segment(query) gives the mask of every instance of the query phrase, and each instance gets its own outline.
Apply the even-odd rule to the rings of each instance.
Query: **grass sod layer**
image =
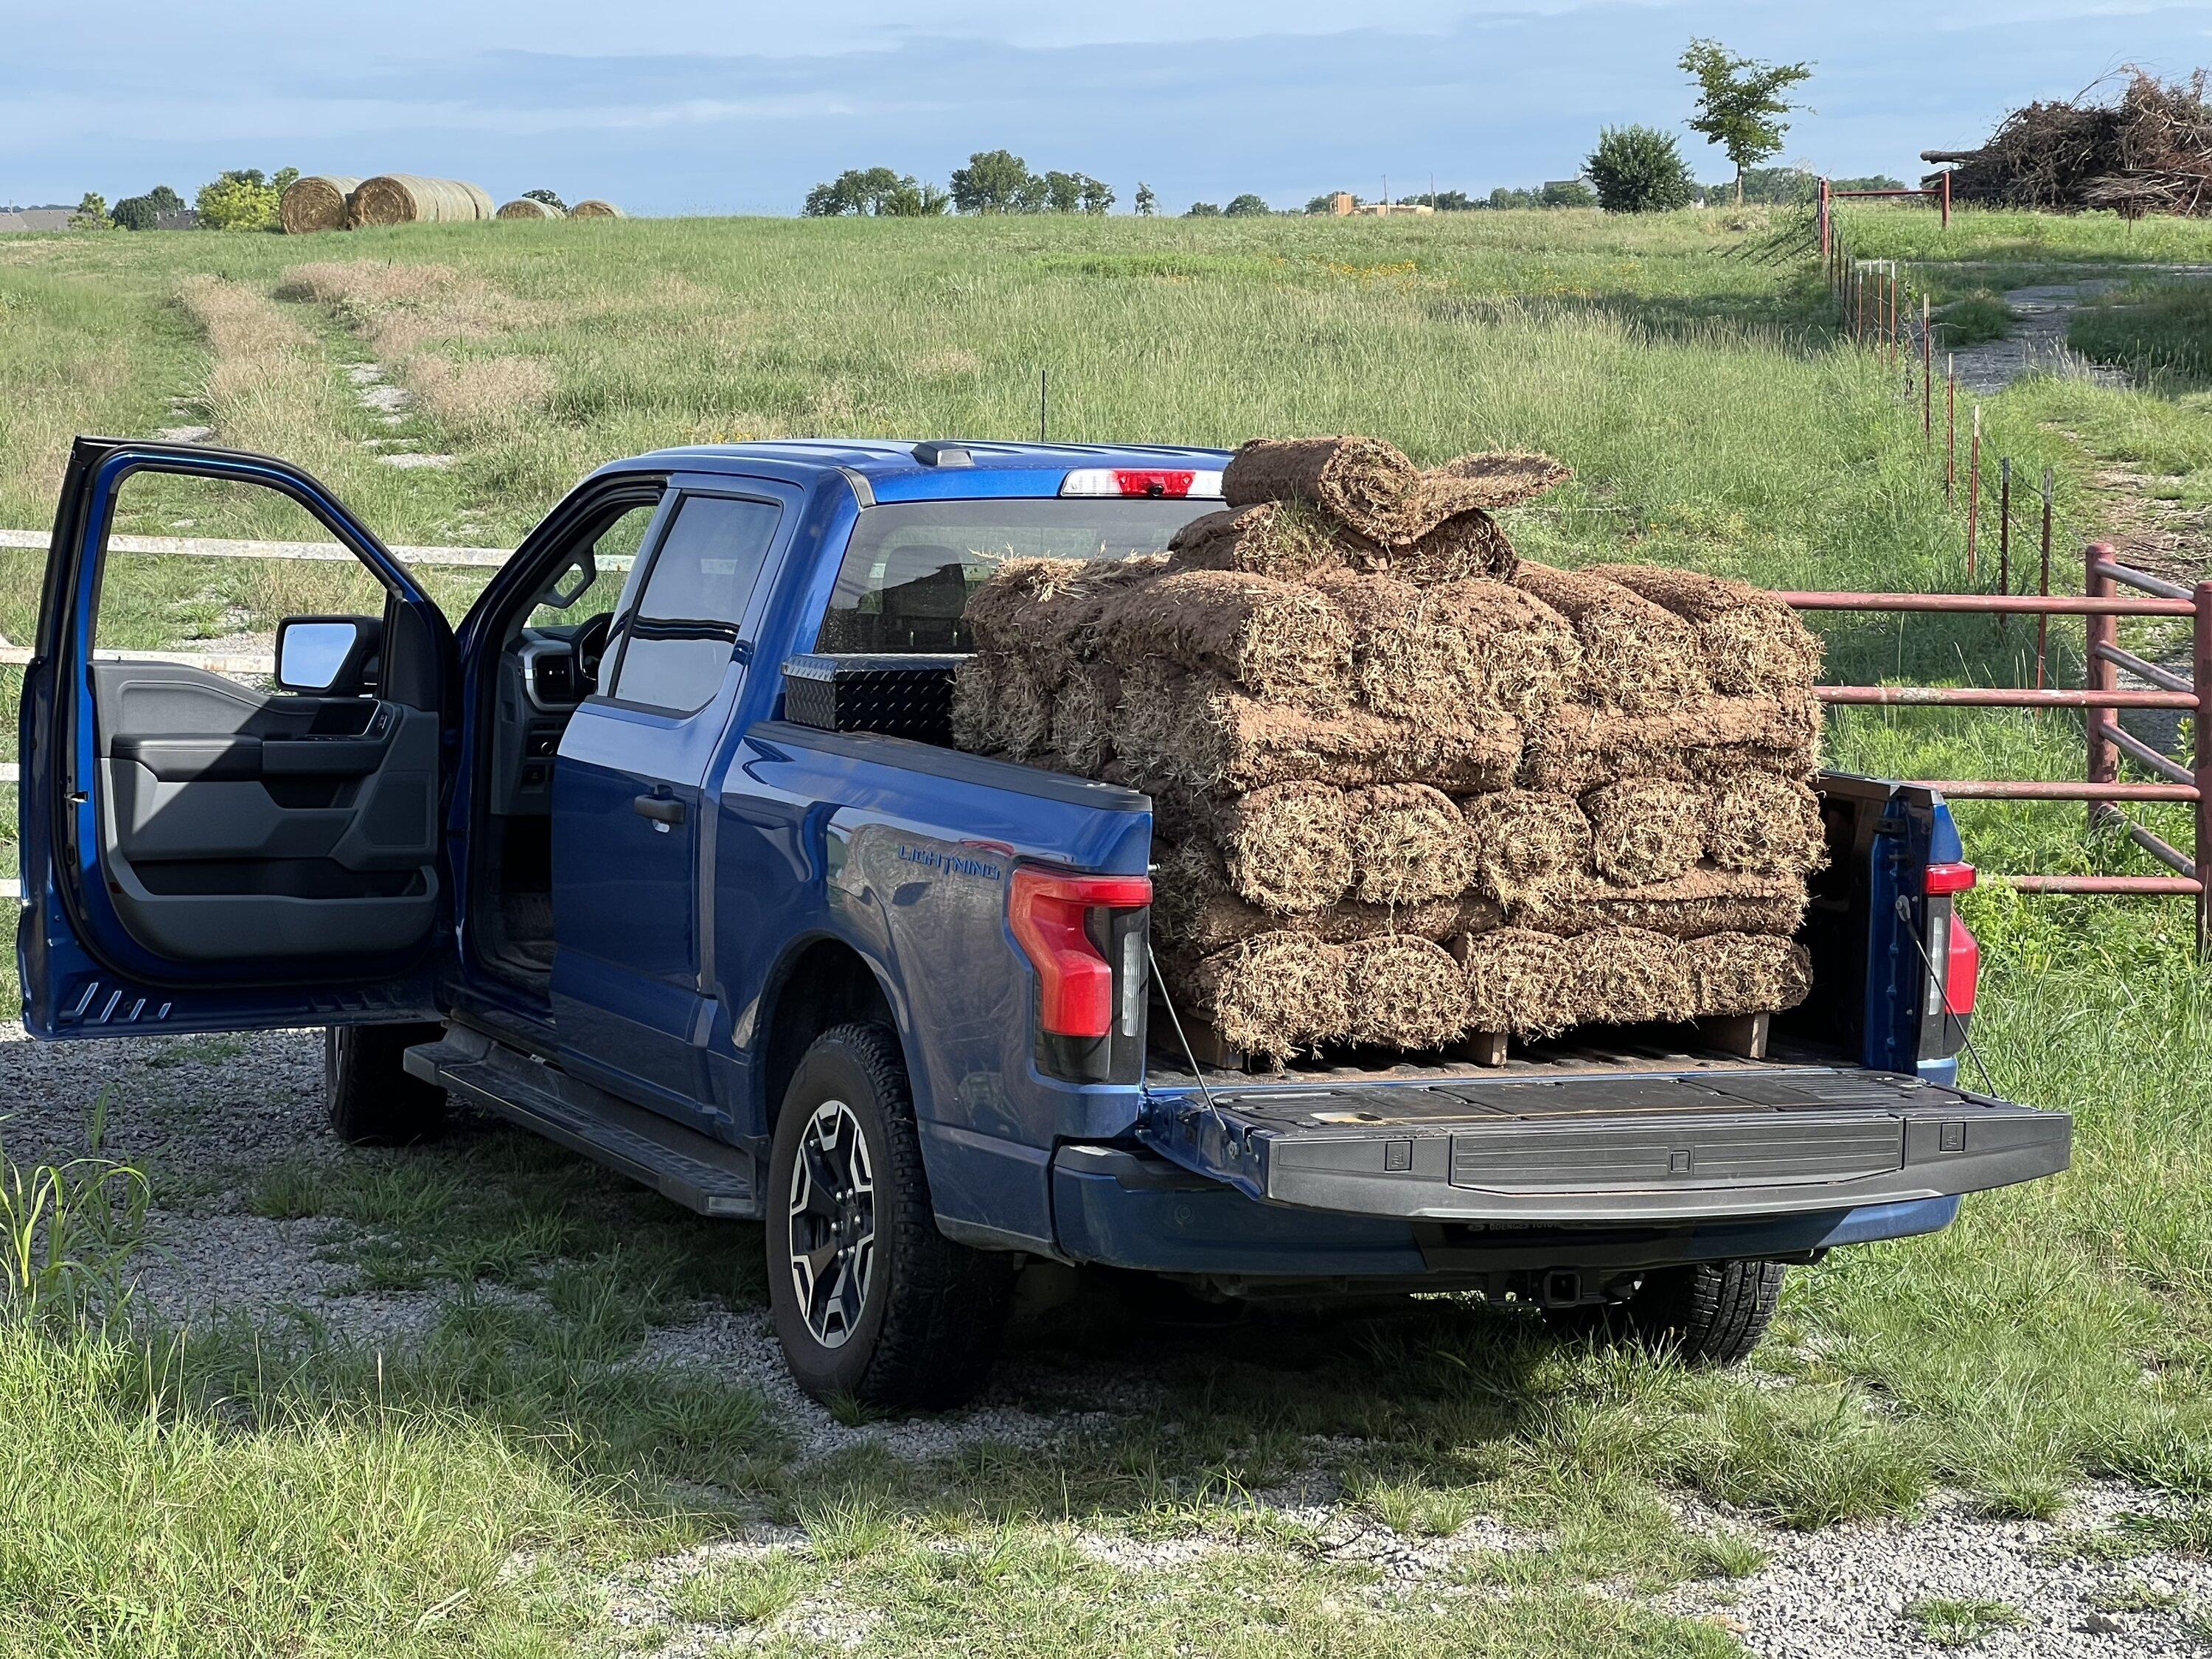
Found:
[[[1729,1638],[1580,1589],[1747,1570],[1743,1544],[1670,1516],[1662,1495],[1685,1487],[1799,1525],[1908,1510],[1933,1483],[1960,1485],[1996,1513],[2040,1515],[2092,1474],[2212,1498],[2212,1017],[2182,903],[2024,899],[1985,888],[1965,907],[1986,952],[1975,1044],[2000,1091],[2077,1114],[2076,1168],[2059,1181],[1977,1198],[1943,1236],[1839,1254],[1792,1277],[1757,1379],[1708,1376],[1536,1340],[1520,1325],[1432,1304],[1395,1321],[1315,1320],[1135,1344],[1121,1324],[1018,1335],[1018,1351],[1071,1356],[1100,1376],[1151,1358],[1170,1389],[1141,1419],[1043,1452],[987,1448],[919,1465],[855,1454],[802,1474],[769,1449],[730,1489],[807,1527],[821,1553],[717,1571],[737,1612],[833,1595],[872,1616],[862,1652],[999,1650],[1723,1653]],[[1711,254],[1735,235],[1715,213],[1625,223],[1573,214],[1499,214],[1426,222],[835,224],[712,221],[358,233],[349,257],[459,267],[521,302],[518,329],[441,350],[526,350],[557,380],[544,427],[451,440],[422,412],[395,431],[456,454],[453,468],[398,473],[340,446],[325,478],[391,540],[508,540],[599,459],[720,431],[1032,431],[1035,359],[1052,356],[1055,434],[1233,442],[1255,430],[1380,430],[1425,461],[1497,441],[1559,453],[1577,480],[1503,517],[1524,555],[1692,563],[1773,586],[1961,587],[1964,556],[1918,441],[1870,362],[1820,344],[1817,288]],[[142,1413],[145,1391],[43,1387],[58,1413],[91,1402],[99,1438],[14,1413],[9,1466],[83,1505],[47,1565],[179,1513],[128,1505],[60,1449],[93,1449],[120,1472],[159,1467],[152,1437],[191,1421],[243,1525],[293,1538],[364,1605],[410,1609],[363,1634],[320,1571],[289,1600],[258,1592],[171,1530],[153,1536],[178,1651],[234,1651],[235,1609],[252,1607],[267,1650],[544,1651],[599,1620],[597,1574],[732,1525],[717,1508],[681,1513],[595,1484],[679,1437],[648,1413],[578,1419],[559,1436],[449,1344],[413,1357],[424,1393],[453,1410],[421,1426],[434,1526],[374,1541],[324,1479],[264,1479],[258,1424],[294,1406],[295,1474],[325,1463],[377,1388],[372,1359],[315,1344],[291,1367],[224,1363],[214,1394],[253,1408]],[[300,252],[275,238],[149,237],[0,241],[0,523],[43,527],[70,430],[152,431],[206,372],[205,347],[172,295],[201,268],[274,295]],[[602,1192],[604,1176],[521,1176],[462,1146],[408,1155],[383,1188],[448,1177],[467,1204],[403,1218],[343,1248],[389,1280],[489,1282],[596,1253],[547,1218]],[[2061,533],[2090,527],[2083,450],[2176,476],[2187,501],[2212,474],[2212,423],[2189,401],[2038,380],[1990,401],[1984,430],[2021,466],[2059,465]],[[1462,1576],[1509,1601],[1393,1595],[1249,1503],[1317,1457],[1334,1462],[1376,1523],[1415,1539],[1475,1513],[1542,1530],[1540,1548],[1474,1560]],[[1891,775],[2079,775],[2077,721],[1869,709],[1831,722],[1828,763]],[[1857,251],[2030,259],[2207,258],[2205,226],[1960,213],[1947,244],[1928,216],[1851,209]],[[1922,620],[1824,623],[1832,679],[2017,679],[2022,630]],[[2072,808],[1962,806],[1970,854],[1989,868],[2142,872],[2142,857],[2112,839],[2085,842]],[[1158,1572],[1073,1559],[1069,1526],[1138,1538],[1224,1537],[1285,1553]],[[181,559],[140,610],[144,645],[235,573]],[[386,1166],[349,1158],[289,1184],[291,1214],[375,1210],[348,1188]],[[481,1589],[417,1631],[416,1620],[474,1579],[487,1533],[532,1563],[515,1604]],[[471,1479],[483,1434],[521,1443],[555,1487]],[[27,1650],[141,1652],[160,1645],[54,1623],[9,1634]],[[683,1219],[648,1207],[624,1222],[627,1243],[706,1261]],[[36,556],[0,563],[0,633],[29,637]],[[360,339],[329,309],[304,319],[336,381]],[[653,1273],[600,1264],[597,1306],[634,1309]],[[511,1334],[540,1363],[578,1340],[565,1313]],[[64,1382],[81,1362],[43,1339],[8,1363]],[[322,420],[343,437],[384,433],[338,398]],[[13,673],[0,670],[1,740],[13,755]],[[275,588],[244,597],[264,628],[289,604]],[[153,1605],[113,1577],[115,1620]],[[732,1266],[722,1291],[752,1306],[756,1283]],[[2069,674],[2079,631],[2053,629]]]

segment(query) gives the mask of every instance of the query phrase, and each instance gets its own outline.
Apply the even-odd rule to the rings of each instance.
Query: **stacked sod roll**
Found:
[[[1815,795],[1817,644],[1786,606],[1747,585],[1658,566],[1553,569],[1519,561],[1493,514],[1568,476],[1547,457],[1476,455],[1425,471],[1373,439],[1318,438],[1248,443],[1223,475],[1227,508],[1187,525],[1164,554],[1119,561],[1009,560],[970,600],[974,652],[955,678],[954,739],[963,749],[1139,787],[1155,799],[1153,931],[1169,997],[1231,1044],[1274,1060],[1336,1044],[1431,1051],[1479,1032],[1540,1037],[1580,1025],[1680,1020],[1784,1009],[1804,997],[1809,972],[1794,936],[1825,842]]]

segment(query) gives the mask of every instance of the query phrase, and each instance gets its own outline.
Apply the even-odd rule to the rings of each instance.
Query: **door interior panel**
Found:
[[[190,665],[110,660],[92,665],[100,746],[101,848],[112,899],[128,931],[146,948],[178,959],[202,961],[397,951],[427,939],[435,916],[438,720],[433,712],[374,698],[264,694]]]

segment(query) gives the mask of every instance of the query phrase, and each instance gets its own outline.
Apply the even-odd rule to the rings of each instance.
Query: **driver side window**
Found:
[[[641,501],[625,509],[593,538],[589,550],[592,578],[580,593],[574,591],[574,580],[585,567],[582,551],[568,562],[542,591],[524,622],[531,629],[556,628],[576,623],[617,608],[622,589],[657,509],[657,502]]]

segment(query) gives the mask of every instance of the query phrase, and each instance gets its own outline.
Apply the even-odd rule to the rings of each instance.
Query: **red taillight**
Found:
[[[1223,474],[1218,470],[1097,467],[1076,469],[1064,476],[1059,494],[1066,497],[1205,498],[1220,496]]]
[[[1115,1011],[1114,968],[1085,926],[1091,910],[1138,908],[1151,903],[1152,884],[1149,878],[1067,876],[1031,867],[1014,872],[1009,897],[1009,925],[1041,981],[1040,1024],[1049,1035],[1090,1038],[1107,1036],[1113,1029]]]
[[[1926,866],[1923,888],[1924,893],[1930,896],[1951,895],[1972,889],[1976,885],[1977,873],[1974,866],[1961,862],[1932,863]]]
[[[1963,920],[1954,915],[1951,920],[1944,980],[1945,1012],[1961,1017],[1973,1012],[1977,992],[1979,956],[1978,944]]]
[[[1192,471],[1133,470],[1115,469],[1114,477],[1119,493],[1125,496],[1186,497],[1190,492],[1194,474]]]

